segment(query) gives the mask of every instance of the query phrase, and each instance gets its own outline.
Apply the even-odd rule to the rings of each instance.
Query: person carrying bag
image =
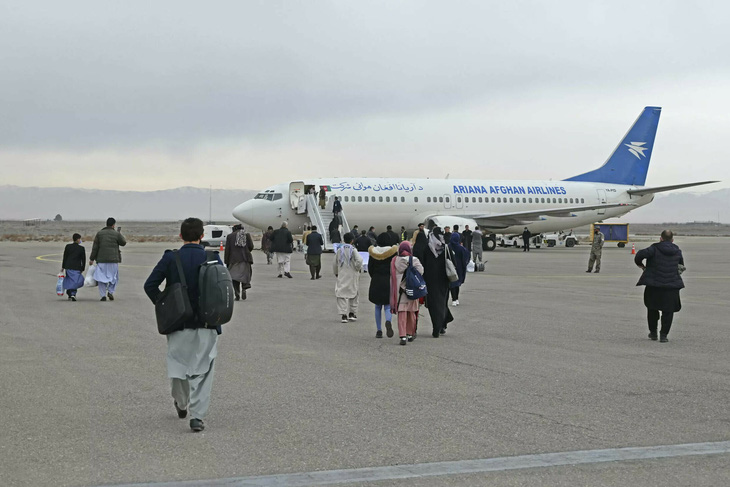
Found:
[[[176,267],[180,278],[180,282],[176,282],[168,286],[160,293],[155,302],[155,312],[158,330],[159,333],[165,335],[184,329],[184,324],[193,318],[193,311],[188,293],[188,288],[184,272],[182,266],[178,250],[173,250],[175,257]]]
[[[158,332],[165,335],[167,343],[167,374],[171,381],[171,391],[177,416],[184,419],[190,413],[190,428],[196,433],[206,428],[203,421],[209,408],[217,353],[217,341],[222,329],[220,325],[229,321],[233,305],[234,293],[230,275],[215,251],[209,255],[200,243],[203,233],[203,222],[197,218],[189,218],[181,223],[180,234],[184,244],[176,251],[166,251],[145,282],[144,289],[151,302],[155,304]],[[159,289],[163,282],[167,283],[164,290]]]

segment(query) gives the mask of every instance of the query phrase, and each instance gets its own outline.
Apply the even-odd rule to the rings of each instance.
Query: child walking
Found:
[[[81,235],[75,232],[72,237],[73,242],[65,246],[62,262],[62,273],[65,269],[65,277],[63,281],[63,287],[66,291],[69,301],[76,301],[77,290],[84,286],[84,277],[82,273],[85,268],[85,249],[81,244]]]

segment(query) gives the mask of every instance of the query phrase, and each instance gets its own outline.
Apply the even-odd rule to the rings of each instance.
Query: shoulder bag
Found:
[[[160,294],[155,303],[155,311],[158,330],[159,334],[166,335],[184,329],[184,323],[193,318],[193,312],[188,293],[188,288],[178,252],[174,250],[175,259],[180,281],[167,286]]]
[[[458,274],[455,266],[453,262],[451,253],[448,244],[444,246],[446,273],[447,277],[451,283],[459,280]]]

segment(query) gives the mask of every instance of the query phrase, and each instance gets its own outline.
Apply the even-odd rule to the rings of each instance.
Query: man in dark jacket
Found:
[[[359,252],[367,252],[369,248],[372,244],[370,240],[367,236],[365,231],[363,230],[356,240],[355,239],[354,245]]]
[[[271,245],[271,239],[274,232],[273,227],[269,226],[266,232],[263,234],[261,242],[261,247],[265,254],[267,258],[267,265],[270,265],[272,262],[272,253],[270,249]]]
[[[275,253],[277,261],[279,273],[277,277],[282,278],[282,274],[289,278],[293,277],[290,272],[291,253],[293,252],[293,236],[287,227],[288,225],[285,220],[277,230],[272,235],[271,248],[271,252]]]
[[[206,250],[199,244],[204,232],[203,222],[196,218],[188,218],[181,225],[180,236],[184,244],[178,251],[187,286],[189,300],[194,313],[190,321],[184,324],[184,329],[170,333],[167,337],[167,360],[168,376],[171,380],[172,392],[175,408],[179,418],[185,418],[189,410],[192,417],[189,424],[194,432],[202,431],[205,427],[203,421],[209,407],[217,350],[217,339],[220,329],[209,329],[198,319],[198,301],[199,297],[198,278],[200,264],[207,260]],[[175,252],[167,250],[144,284],[144,290],[154,304],[161,292],[159,287],[163,281],[169,286],[181,281],[177,268]]]
[[[375,232],[375,228],[376,227],[372,226],[368,229],[367,235],[370,240],[372,245],[376,245],[377,243],[377,235]]]
[[[329,232],[329,238],[336,251],[337,245],[333,244],[341,244],[342,240],[341,234],[339,230],[339,222],[337,218],[333,218],[330,223],[328,228]]]
[[[340,214],[342,211],[342,204],[339,198],[340,197],[335,196],[334,199],[333,205],[333,209],[332,211],[334,216],[341,222],[341,218]]]
[[[657,340],[657,329],[661,311],[661,321],[660,342],[664,343],[668,342],[668,336],[673,320],[673,314],[681,310],[681,304],[679,290],[685,286],[679,272],[684,270],[684,262],[682,253],[678,246],[673,243],[673,233],[669,230],[664,230],[661,234],[660,241],[638,252],[635,257],[635,264],[644,271],[636,286],[645,285],[644,298],[644,303],[648,311],[647,316],[650,340]]]
[[[354,225],[352,229],[351,228],[351,233],[353,236],[353,240],[356,240],[360,235],[360,233],[358,225]]]
[[[321,277],[320,273],[321,269],[321,255],[323,251],[324,242],[321,234],[317,230],[317,226],[312,226],[312,231],[307,235],[305,243],[307,247],[307,251],[305,259],[310,268],[311,280],[322,278]]]
[[[63,287],[68,295],[68,300],[72,301],[76,301],[76,296],[78,288],[83,287],[84,283],[84,277],[82,273],[85,268],[86,259],[84,247],[80,245],[81,241],[81,235],[77,233],[72,236],[73,242],[65,246],[62,262],[62,271],[66,271],[63,283]]]
[[[529,251],[530,239],[532,235],[530,231],[529,231],[527,227],[525,227],[523,233],[522,232],[523,246],[523,252],[528,251]]]
[[[391,225],[386,226],[386,234],[388,235],[389,239],[389,245],[398,245],[399,243],[399,239],[398,234],[393,231]]]
[[[461,242],[464,247],[467,251],[471,252],[472,244],[472,230],[470,230],[469,225],[465,225],[465,229],[461,233]]]
[[[126,240],[122,235],[120,231],[115,230],[116,220],[110,217],[106,222],[106,227],[99,231],[94,238],[89,264],[92,265],[96,260],[97,266],[93,276],[97,282],[101,301],[114,300],[114,294],[116,286],[118,282],[118,267],[121,260],[121,254],[120,247],[126,245]]]

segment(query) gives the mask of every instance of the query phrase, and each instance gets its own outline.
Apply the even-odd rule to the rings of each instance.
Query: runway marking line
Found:
[[[457,461],[337,470],[205,480],[145,483],[117,485],[117,487],[190,487],[205,486],[248,487],[307,487],[323,485],[374,482],[389,480],[424,478],[440,476],[473,474],[514,470],[600,463],[725,454],[730,454],[730,441],[715,442],[592,450],[574,451]]]
[[[48,257],[58,256],[62,256],[62,253],[57,253],[55,254],[47,254],[35,257],[36,260],[47,262],[51,262],[62,263],[62,260],[50,259]],[[119,267],[130,267],[145,268],[149,268],[149,266],[132,265],[122,264],[120,262]]]

